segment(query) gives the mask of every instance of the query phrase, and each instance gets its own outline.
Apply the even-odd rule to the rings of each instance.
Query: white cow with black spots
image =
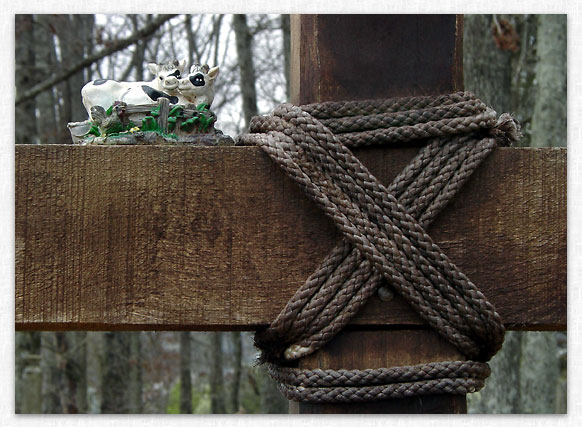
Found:
[[[188,76],[179,80],[178,90],[179,90],[180,103],[198,105],[202,103],[207,104],[209,108],[214,98],[214,82],[219,73],[219,66],[211,68],[207,65],[192,64]]]
[[[91,117],[91,108],[95,106],[100,106],[107,110],[116,101],[121,101],[127,104],[141,105],[142,104],[156,104],[159,97],[166,97],[170,99],[170,103],[175,104],[179,103],[178,92],[179,81],[186,65],[185,61],[174,61],[160,64],[152,63],[148,64],[148,68],[155,76],[153,80],[149,82],[119,82],[114,80],[102,79],[91,81],[84,86],[81,91],[84,106]]]

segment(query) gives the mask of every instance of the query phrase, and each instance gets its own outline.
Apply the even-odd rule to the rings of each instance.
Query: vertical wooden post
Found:
[[[291,101],[296,104],[329,101],[367,99],[415,95],[432,95],[462,90],[462,16],[450,15],[294,15],[291,19]],[[358,369],[409,365],[434,361],[462,360],[463,356],[452,346],[431,330],[411,330],[343,331],[323,349],[299,363],[305,368]],[[466,413],[466,396],[436,395],[360,404],[309,404],[289,403],[291,413]]]
[[[413,95],[428,95],[454,92],[463,89],[462,62],[462,15],[292,15],[291,20],[291,101],[296,104],[326,101],[382,98]]]
[[[159,111],[159,115],[157,121],[158,121],[158,125],[160,129],[163,133],[168,133],[168,127],[169,105],[169,99],[161,96],[158,100]]]
[[[382,330],[368,331],[344,330],[324,347],[314,354],[302,360],[300,366],[307,368],[334,369],[359,369],[413,365],[435,361],[460,360],[465,359],[452,345],[431,330]],[[376,402],[339,404],[307,404],[290,402],[290,412],[305,414],[328,413],[400,413],[467,413],[466,396],[434,395],[428,396],[395,399]]]

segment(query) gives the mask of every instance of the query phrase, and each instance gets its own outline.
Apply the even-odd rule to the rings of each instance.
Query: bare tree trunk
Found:
[[[140,331],[127,333],[129,341],[129,365],[128,398],[129,409],[127,413],[138,414],[143,413],[143,406],[142,391],[143,387],[142,374],[141,336],[141,335]]]
[[[68,398],[70,402],[70,413],[86,413],[88,408],[87,401],[87,387],[86,338],[87,332],[69,332],[65,334],[66,342],[65,341],[67,355],[66,360],[66,368],[68,387],[70,394]]]
[[[241,332],[236,331],[230,333],[233,347],[233,379],[230,392],[231,392],[231,409],[232,413],[238,413],[240,409],[240,390],[242,366],[242,347]]]
[[[136,54],[134,56],[135,73],[135,77],[136,81],[143,81],[145,77],[144,76],[144,71],[145,51],[147,40],[143,40],[135,44],[135,50]],[[149,24],[151,21],[151,14],[147,18]],[[136,23],[135,31],[138,31],[137,22]]]
[[[290,46],[291,42],[290,29],[290,15],[284,13],[281,17],[281,27],[283,34],[283,46],[285,74],[286,88],[286,97],[288,101],[290,98],[290,61],[291,57]]]
[[[192,402],[192,398],[191,365],[191,339],[189,331],[180,332],[180,413],[191,414],[193,413]]]
[[[103,332],[87,332],[87,394],[88,408],[87,412],[94,414],[101,413],[102,391],[102,355],[104,354],[103,343]]]
[[[86,52],[85,43],[87,43],[89,38],[86,33],[85,23],[85,19],[83,15],[54,15],[53,23],[59,41],[59,45],[61,52],[61,59],[58,68],[61,72],[72,67],[75,62],[84,57]],[[60,131],[59,142],[69,142],[70,136],[65,124],[69,122],[82,121],[86,119],[86,112],[83,106],[80,90],[86,82],[83,69],[79,69],[60,85],[62,112],[61,117],[62,123],[62,127],[58,129]]]
[[[15,402],[15,413],[17,414],[22,413],[23,394],[24,390],[23,374],[27,364],[26,365],[25,359],[28,354],[26,346],[28,340],[27,339],[26,333],[16,331],[15,334]]]
[[[56,55],[54,39],[48,15],[41,14],[35,16],[38,24],[35,30],[35,57],[37,70],[39,75],[50,75],[56,66]],[[37,132],[41,144],[55,143],[57,141],[58,127],[56,112],[57,104],[54,90],[48,90],[38,95],[36,101],[38,110],[37,125]]]
[[[22,95],[26,91],[35,83],[34,76],[35,57],[34,44],[35,43],[33,30],[34,26],[33,14],[16,14],[15,19],[15,74],[16,96]],[[17,144],[31,144],[36,142],[36,117],[35,112],[36,104],[34,98],[17,106],[15,110],[15,119],[17,124],[15,137]]]
[[[72,87],[72,83],[78,81],[78,73],[82,70],[78,70],[75,74],[71,75],[68,79],[61,82],[56,86],[58,102],[57,104],[58,118],[57,134],[53,143],[58,144],[66,143],[70,141],[70,136],[65,124],[73,121]],[[55,15],[49,15],[51,28],[53,28],[57,37],[60,54],[58,60],[55,65],[55,69],[61,72],[66,69],[68,64],[76,59],[72,55],[73,50],[70,44],[71,31],[74,31],[71,16],[67,15]]]
[[[129,409],[127,375],[129,371],[128,354],[129,356],[129,341],[127,333],[119,332],[104,332],[104,350],[102,368],[103,379],[102,380],[102,397],[101,412],[111,414],[120,414],[127,413]]]
[[[537,33],[537,52],[538,60],[536,66],[536,76],[537,84],[536,99],[532,120],[532,147],[559,146],[566,146],[567,138],[566,129],[567,117],[567,69],[566,65],[567,55],[567,28],[566,15],[539,15]]]
[[[252,37],[247,26],[246,15],[233,15],[233,26],[235,33],[240,75],[240,85],[242,97],[243,111],[243,115],[245,119],[245,127],[248,128],[251,118],[258,114],[257,108],[256,81],[253,62],[252,43]]]
[[[492,30],[494,24],[492,15],[465,15],[464,24],[463,58],[464,66],[464,83],[465,89],[474,93],[477,97],[485,102],[498,112],[509,112],[511,108],[511,51],[501,50],[495,43]]]
[[[523,334],[511,331],[506,333],[505,341],[502,350],[494,357],[490,363],[492,373],[486,382],[486,387],[480,392],[467,395],[468,401],[468,409],[470,413],[519,413],[521,397],[520,378],[520,361],[522,357],[522,350]]]
[[[141,40],[135,44],[133,53],[131,61],[129,66],[120,79],[121,81],[127,80],[132,70],[134,71],[134,77],[136,81],[144,81],[144,68],[145,54],[147,42],[146,40]],[[132,22],[133,30],[135,32],[139,30],[139,22],[138,15],[128,15],[129,20]],[[147,15],[147,19],[151,22],[151,15]]]
[[[211,412],[215,414],[221,414],[226,413],[223,368],[222,332],[213,332],[211,335],[211,359],[210,380]]]
[[[536,331],[523,334],[520,367],[520,386],[521,394],[519,413],[537,414],[550,414],[555,412],[556,387],[559,376],[559,364],[557,358],[557,334],[553,332],[543,332]]]
[[[42,413],[42,405],[41,407],[42,399],[42,373],[41,368],[37,365],[29,365],[23,370],[22,379],[22,383],[23,387],[22,392],[22,402],[16,413],[29,414],[38,414]]]
[[[512,104],[511,111],[515,116],[521,126],[521,131],[523,136],[517,145],[526,147],[531,145],[531,121],[536,98],[536,94],[534,89],[535,75],[535,66],[537,59],[535,52],[537,43],[537,15],[511,15],[512,20],[514,21],[516,30],[519,37],[519,51],[513,56],[512,67]]]
[[[554,332],[525,332],[511,331],[506,334],[506,338],[502,351],[495,356],[490,363],[492,372],[491,377],[487,380],[486,387],[478,393],[468,395],[470,413],[476,413],[532,414],[551,413],[556,412],[556,398],[558,383],[560,376],[559,368],[557,339],[558,335]]]
[[[185,17],[185,22],[184,22],[188,44],[188,67],[194,64],[194,53],[196,48],[193,30],[192,29],[192,15],[188,14]]]
[[[81,15],[82,22],[83,28],[83,35],[84,39],[83,46],[83,53],[84,57],[88,57],[93,54],[95,39],[94,31],[95,27],[95,15],[91,14]],[[84,69],[84,74],[83,81],[86,82],[91,81],[93,77],[92,67],[90,66]]]
[[[15,413],[41,413],[41,406],[42,372],[40,366],[41,357],[40,354],[40,332],[15,332]]]
[[[563,414],[567,414],[567,332],[556,332],[557,351],[559,366],[559,370],[560,374],[556,384],[555,413]]]
[[[219,65],[218,62],[218,56],[220,37],[222,23],[224,16],[225,15],[221,14],[216,17],[213,26],[214,49],[214,53],[213,66],[215,66]]]
[[[77,394],[77,388],[79,384],[79,371],[73,341],[71,337],[72,332],[56,332],[57,351],[56,358],[58,374],[58,382],[53,385],[57,387],[62,413],[70,414],[78,413],[78,409],[76,400]]]
[[[41,359],[42,381],[42,414],[49,414],[62,413],[63,409],[61,403],[59,393],[61,389],[61,377],[58,366],[58,357],[57,352],[58,346],[56,333],[52,332],[41,332]]]

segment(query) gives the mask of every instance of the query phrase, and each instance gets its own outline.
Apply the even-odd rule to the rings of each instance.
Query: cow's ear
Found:
[[[158,65],[155,63],[148,63],[147,66],[149,70],[152,74],[157,75],[158,71]]]
[[[207,74],[209,79],[212,80],[216,78],[218,76],[219,72],[219,68],[218,66],[210,69]]]
[[[178,70],[179,68],[180,73],[183,73],[186,68],[186,60],[181,60],[178,65]]]

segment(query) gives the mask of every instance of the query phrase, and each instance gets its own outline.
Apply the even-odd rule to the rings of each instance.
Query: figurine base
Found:
[[[223,134],[219,129],[213,129],[213,132],[200,134],[181,135],[176,138],[168,137],[155,132],[143,131],[137,131],[129,135],[111,136],[95,136],[89,135],[82,137],[78,137],[73,134],[73,129],[78,126],[83,126],[86,122],[80,122],[76,123],[69,123],[68,126],[71,132],[73,143],[77,145],[165,145],[188,146],[232,146],[236,145],[234,140],[229,136]]]
[[[160,98],[157,105],[148,104],[144,105],[130,105],[117,101],[106,111],[103,107],[95,106],[91,108],[91,119],[80,122],[69,123],[68,127],[74,144],[83,145],[183,145],[214,146],[235,145],[234,140],[214,127],[216,116],[206,104],[192,105],[170,105],[168,98]]]

